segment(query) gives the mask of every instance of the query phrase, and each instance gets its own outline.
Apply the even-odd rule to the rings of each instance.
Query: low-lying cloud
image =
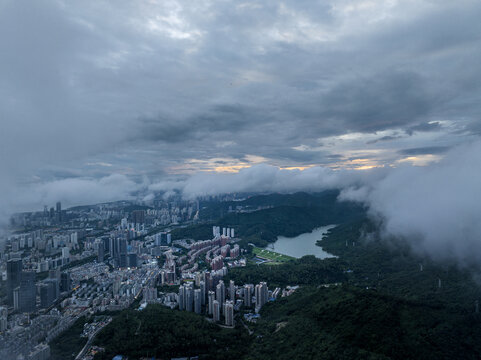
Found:
[[[70,178],[35,184],[29,184],[24,187],[18,186],[13,193],[3,197],[3,209],[11,211],[41,210],[44,205],[54,205],[57,201],[61,201],[64,207],[79,205],[86,205],[119,200],[135,200],[138,192],[145,188],[145,184],[136,182],[124,175],[118,174],[113,174],[99,179],[93,178]],[[4,222],[9,213],[5,213],[3,217]]]
[[[333,170],[328,168],[316,167],[303,170],[284,170],[273,166],[262,164],[243,169],[234,174],[200,173],[182,181],[150,184],[149,191],[180,191],[185,198],[237,192],[276,192],[287,193],[299,191],[320,191],[328,189],[342,189],[339,199],[365,203],[371,217],[380,222],[382,235],[387,238],[393,236],[408,242],[414,251],[437,260],[455,260],[464,265],[479,263],[481,259],[481,167],[478,162],[481,157],[481,140],[450,149],[441,160],[428,166],[416,166],[404,165],[394,168],[371,169],[366,171],[350,170]]]
[[[479,162],[481,158],[481,141],[457,147],[452,150],[438,163],[423,167],[403,166],[387,172],[383,178],[360,187],[348,187],[341,192],[340,199],[365,202],[372,216],[380,221],[384,235],[398,237],[406,240],[416,252],[427,255],[438,260],[454,259],[462,264],[478,264],[481,259],[481,167]]]
[[[481,167],[478,162],[481,157],[481,140],[450,149],[440,161],[424,167],[405,165],[394,168],[387,167],[362,171],[356,170],[334,170],[323,167],[314,167],[303,170],[293,169],[283,169],[265,164],[258,164],[235,173],[202,172],[183,179],[175,178],[158,182],[146,180],[139,182],[125,175],[115,174],[97,179],[93,178],[71,178],[33,185],[4,198],[14,200],[15,206],[36,206],[39,210],[45,204],[52,204],[60,200],[67,206],[137,198],[148,201],[162,193],[166,197],[179,192],[186,200],[202,196],[241,192],[271,192],[290,193],[300,191],[320,191],[328,189],[341,189],[340,201],[348,200],[364,203],[369,210],[369,214],[381,224],[382,234],[386,237],[392,236],[406,240],[415,252],[429,256],[437,260],[455,260],[464,265],[478,263],[481,259]]]
[[[337,171],[323,167],[314,167],[302,170],[296,169],[281,169],[277,167],[265,164],[259,164],[251,167],[245,168],[236,173],[218,173],[210,172],[198,173],[183,181],[154,183],[148,188],[152,191],[166,191],[179,190],[185,198],[191,199],[196,197],[241,192],[274,192],[287,193],[299,191],[319,191],[350,186],[360,186],[371,178],[378,178],[384,170],[380,169],[369,173],[351,170],[341,170]]]

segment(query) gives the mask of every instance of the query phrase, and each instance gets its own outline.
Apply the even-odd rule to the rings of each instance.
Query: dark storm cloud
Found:
[[[135,136],[142,140],[159,141],[170,143],[182,142],[195,135],[196,129],[188,124],[182,123],[178,120],[164,118],[160,116],[156,118],[144,118],[140,120],[140,133]]]
[[[332,160],[335,160],[343,158],[343,155],[339,154],[330,154],[325,157]]]
[[[399,154],[404,155],[412,156],[417,155],[422,155],[431,154],[433,155],[438,154],[442,154],[449,150],[449,147],[443,146],[432,146],[430,147],[425,147],[415,148],[405,149],[399,150]]]
[[[481,121],[477,122],[475,122],[469,123],[466,127],[459,131],[459,133],[463,133],[465,131],[478,136],[481,135]]]
[[[387,135],[389,136],[384,136],[377,139],[366,142],[366,144],[375,144],[379,142],[390,141],[395,140],[401,138],[400,136],[393,136]]]
[[[431,61],[432,53],[441,49],[449,53],[456,44],[449,39],[444,44],[436,34],[451,8],[413,17],[408,22],[396,21],[380,37],[377,31],[363,33],[363,38],[351,35],[334,42],[312,42],[308,48],[300,42],[283,41],[280,33],[279,39],[253,38],[252,32],[266,30],[279,22],[279,13],[275,18],[262,12],[276,8],[273,4],[258,7],[251,4],[238,11],[232,6],[228,9],[215,7],[214,13],[223,12],[218,26],[225,34],[220,34],[217,29],[207,32],[201,53],[206,55],[202,62],[210,61],[215,66],[222,64],[228,75],[221,84],[222,95],[220,103],[242,109],[242,116],[201,108],[187,119],[169,121],[147,122],[143,133],[148,140],[156,134],[167,141],[183,139],[172,132],[183,132],[184,140],[194,138],[201,142],[210,133],[218,137],[221,131],[230,132],[246,150],[256,146],[257,155],[268,156],[276,151],[264,151],[257,138],[257,133],[263,133],[262,142],[269,148],[293,147],[323,137],[355,131],[370,133],[382,130],[399,128],[411,133],[437,129],[436,122],[426,122],[444,106],[442,102],[451,96],[436,87],[441,79],[432,78],[430,61],[442,70],[452,60],[445,55],[446,59]],[[329,31],[337,32],[339,24],[329,6],[312,12],[322,16],[314,24],[326,25]],[[244,76],[245,83],[240,85],[236,72],[244,66],[269,77],[273,81],[248,81]],[[312,16],[299,6],[289,3],[290,14],[284,18],[286,25],[297,10],[312,21]],[[420,30],[426,20],[431,30],[423,36],[424,42],[419,42],[419,32],[407,30],[411,27]],[[403,57],[398,55],[402,48],[392,49],[396,41],[405,44]],[[283,30],[294,38],[299,28],[295,26]],[[458,23],[452,30],[462,34],[462,24]],[[264,47],[262,54],[255,52],[255,45]],[[468,44],[477,39],[470,37],[462,42]],[[202,148],[210,145],[196,142],[196,147]],[[254,20],[246,20],[245,16],[254,14]],[[416,46],[408,46],[408,42],[415,40]],[[352,62],[352,58],[358,58],[357,64]],[[352,49],[344,47],[349,42]],[[357,41],[351,44],[353,36]],[[211,156],[217,155],[213,149]],[[380,56],[383,49],[387,52]]]
[[[145,139],[153,141],[163,141],[171,143],[182,142],[194,138],[204,137],[209,133],[214,134],[222,132],[237,132],[249,126],[249,122],[259,118],[259,114],[245,106],[229,104],[224,104],[211,107],[207,112],[188,119],[169,118],[160,116],[155,118],[142,118],[140,121],[140,132],[134,140],[139,139]]]
[[[374,132],[382,130],[403,127],[418,120],[424,116],[428,115],[433,105],[433,100],[428,94],[424,83],[420,76],[414,73],[405,72],[375,74],[371,77],[358,79],[337,85],[322,100],[320,111],[320,116],[328,121],[341,126],[343,131]]]
[[[410,127],[405,131],[410,135],[411,135],[415,132],[424,132],[439,131],[441,128],[441,124],[438,122],[433,122],[429,123],[421,123]]]
[[[277,7],[272,4],[263,6],[245,5],[240,12],[235,7],[210,9],[216,14],[231,15],[221,17],[216,25],[225,32],[221,35],[217,29],[207,32],[200,52],[202,64],[221,65],[228,75],[220,83],[217,104],[209,108],[201,107],[190,116],[172,120],[144,121],[145,131],[141,132],[145,138],[179,142],[178,146],[182,149],[182,141],[196,140],[195,146],[200,149],[210,147],[203,140],[222,136],[221,132],[228,132],[247,150],[256,146],[257,155],[268,156],[283,147],[292,147],[327,136],[338,135],[353,131],[371,133],[388,129],[403,129],[409,133],[436,130],[436,123],[426,121],[442,109],[450,95],[437,87],[442,79],[431,76],[431,61],[442,70],[450,61],[449,52],[456,44],[449,38],[444,45],[436,33],[442,26],[450,7],[420,16],[412,16],[412,20],[393,22],[386,32],[363,32],[363,37],[351,35],[333,42],[312,41],[309,47],[303,46],[301,39],[307,39],[308,32],[297,41],[290,41],[289,35],[294,38],[300,34],[294,17],[300,14],[315,25],[326,26],[327,31],[337,32],[340,25],[329,6],[318,9],[312,13],[324,15],[316,22],[302,7],[289,3],[288,15],[282,16],[277,13],[275,18],[263,12]],[[288,36],[280,32],[272,39],[251,36],[254,32],[275,28],[279,18],[294,26],[282,29]],[[430,31],[419,41],[419,32],[407,30],[411,27],[419,30],[427,20]],[[397,35],[401,44],[406,43],[403,56],[393,48]],[[252,68],[256,73],[252,80],[235,72]],[[446,50],[445,59],[432,59],[432,51]],[[236,113],[216,111],[222,106],[236,108]],[[268,150],[264,151],[257,138],[258,133],[262,133],[262,142]],[[462,34],[462,24],[458,23],[452,30]],[[471,36],[461,43],[469,44],[476,39]],[[258,81],[257,76],[267,76],[270,80]],[[263,47],[262,53],[255,52],[255,46]],[[245,16],[254,14],[254,20],[246,20]],[[409,41],[415,41],[416,46],[408,46]],[[218,156],[213,149],[210,156]],[[352,62],[351,58],[358,58],[357,63]],[[201,150],[199,154],[209,155]],[[235,153],[243,152],[236,148]],[[349,42],[351,48],[345,47]]]

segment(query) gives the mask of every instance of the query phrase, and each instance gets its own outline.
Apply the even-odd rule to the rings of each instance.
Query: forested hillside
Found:
[[[255,327],[258,336],[254,341],[246,358],[285,359],[461,359],[476,359],[481,357],[481,316],[476,311],[476,301],[481,298],[480,285],[473,280],[474,269],[460,269],[448,264],[441,265],[414,255],[399,240],[389,244],[376,236],[374,225],[366,219],[334,228],[328,237],[320,242],[328,252],[338,255],[339,259],[316,260],[324,264],[329,263],[347,276],[342,285],[327,287],[306,286],[292,296],[270,304],[262,309],[262,319]],[[249,276],[269,277],[272,270],[265,266],[243,269]],[[287,269],[293,264],[284,264],[277,267],[287,277]],[[230,275],[239,279],[236,271]],[[303,263],[306,257],[296,261]]]
[[[327,195],[325,206],[308,202],[321,197],[302,193],[287,197],[274,195],[277,206],[253,212],[228,214],[214,223],[224,226],[233,226],[244,241],[263,244],[273,240],[278,235],[296,235],[321,225],[339,223],[319,244],[323,249],[338,257],[322,260],[309,256],[276,265],[249,265],[245,268],[231,269],[224,281],[234,280],[236,284],[267,282],[271,289],[277,286],[296,285],[302,286],[292,295],[268,304],[262,308],[260,320],[255,324],[249,323],[250,336],[237,317],[237,328],[233,330],[221,329],[205,321],[202,316],[158,307],[149,307],[143,312],[126,311],[102,332],[97,342],[108,349],[103,359],[117,352],[127,354],[133,359],[143,356],[154,356],[165,359],[175,356],[199,355],[203,358],[278,359],[481,359],[481,318],[476,306],[481,297],[480,285],[474,280],[477,269],[460,269],[449,263],[440,264],[415,254],[399,239],[380,239],[376,225],[363,216],[363,209],[350,203],[337,203],[332,194]],[[203,224],[180,229],[177,236],[210,237],[213,224]],[[266,204],[269,197],[261,197],[248,201]]]
[[[174,239],[189,237],[198,240],[212,238],[212,224],[223,226],[234,227],[238,236],[242,237],[245,243],[250,242],[262,247],[276,240],[278,235],[293,237],[303,233],[312,231],[316,227],[332,224],[339,224],[349,222],[363,217],[364,209],[358,204],[350,202],[337,202],[339,191],[327,191],[317,194],[298,193],[292,194],[275,194],[254,196],[243,201],[235,202],[223,202],[209,203],[201,210],[201,214],[206,213],[214,217],[223,214],[225,215],[215,221],[210,221],[205,224],[195,225],[184,228],[176,229],[172,232]],[[228,208],[236,206],[249,207],[255,209],[259,207],[269,207],[251,212],[227,212]]]

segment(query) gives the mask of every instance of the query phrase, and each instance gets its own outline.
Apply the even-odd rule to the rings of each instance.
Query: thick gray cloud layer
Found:
[[[276,167],[297,167],[319,165],[336,169],[397,165],[401,163],[437,160],[446,150],[480,135],[481,70],[478,63],[481,53],[481,4],[475,0],[447,1],[265,1],[260,3],[245,1],[197,1],[188,3],[174,0],[141,2],[121,1],[4,1],[0,2],[0,127],[0,185],[6,194],[0,198],[0,213],[41,207],[43,202],[63,201],[69,205],[131,196],[133,191],[147,191],[150,184],[177,182],[176,175],[196,174],[193,179],[209,178],[201,170],[234,170],[261,163],[271,165],[241,171],[241,177],[260,171],[272,174],[265,182],[253,183],[262,188],[287,189],[289,181],[300,182],[302,190],[311,188],[293,173],[284,177]],[[313,168],[305,174],[315,179],[338,179],[327,169]],[[195,182],[185,185],[186,193],[204,192]],[[113,181],[108,191],[94,191]],[[322,185],[335,181],[319,180]]]

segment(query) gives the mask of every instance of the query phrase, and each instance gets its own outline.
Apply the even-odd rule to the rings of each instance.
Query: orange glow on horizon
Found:
[[[397,163],[410,163],[414,166],[426,166],[433,162],[435,162],[439,161],[442,157],[442,156],[430,154],[424,154],[426,155],[409,156],[399,160],[397,160]]]

